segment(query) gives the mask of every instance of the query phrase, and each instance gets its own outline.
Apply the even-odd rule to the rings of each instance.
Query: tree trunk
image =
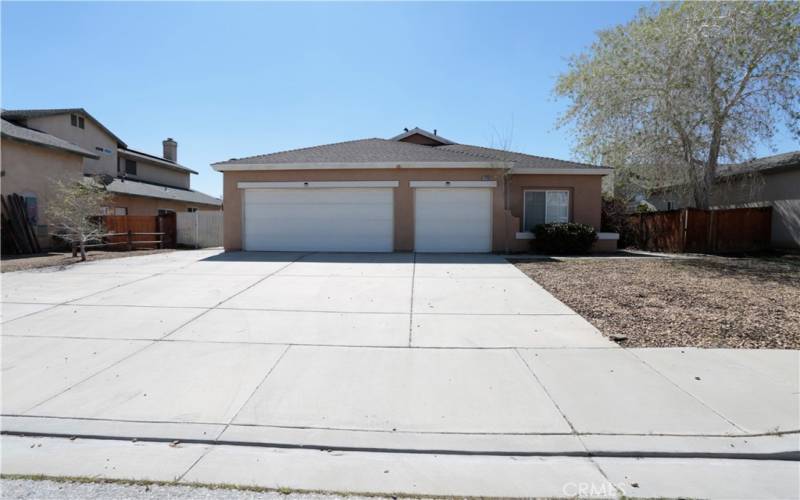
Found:
[[[81,241],[79,245],[80,252],[81,258],[81,262],[86,261],[86,255],[85,242],[83,241]]]

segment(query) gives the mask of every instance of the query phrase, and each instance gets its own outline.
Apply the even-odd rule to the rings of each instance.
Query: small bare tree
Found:
[[[102,207],[109,202],[110,195],[103,184],[93,179],[84,179],[83,182],[67,182],[59,180],[54,182],[54,195],[46,211],[56,229],[55,236],[79,247],[82,262],[86,260],[86,244],[91,241],[98,240],[104,232],[104,228],[98,217],[101,213]]]

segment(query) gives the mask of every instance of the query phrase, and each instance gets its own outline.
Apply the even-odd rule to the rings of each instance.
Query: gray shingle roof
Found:
[[[3,109],[1,113],[2,118],[13,121],[21,120],[46,116],[52,116],[66,114],[79,113],[84,115],[92,121],[97,126],[113,138],[124,148],[128,146],[118,137],[84,109],[82,108],[58,108],[56,109],[27,109],[7,110]]]
[[[311,147],[230,160],[218,163],[214,165],[305,163],[340,163],[437,162],[485,163],[487,159],[437,147],[423,146],[415,144],[376,138],[370,138]]]
[[[142,152],[126,148],[118,148],[118,153],[123,157],[128,157],[154,163],[161,166],[189,173],[199,173],[189,168],[167,159]]]
[[[442,149],[472,155],[483,158],[507,162],[513,162],[515,168],[559,169],[568,168],[590,169],[603,168],[596,165],[556,159],[503,150],[484,147],[461,144],[453,144],[438,147],[435,149]]]
[[[72,143],[49,134],[17,125],[2,119],[2,136],[15,140],[28,143],[78,154],[82,156],[97,159],[99,156],[80,147]]]
[[[141,196],[203,204],[208,204],[218,206],[222,206],[222,200],[197,191],[175,188],[131,180],[114,179],[107,187],[108,192],[137,196]]]
[[[233,168],[246,165],[258,167],[263,165],[276,166],[287,164],[287,169],[292,169],[296,165],[332,164],[343,165],[354,165],[363,164],[366,169],[370,163],[424,163],[428,164],[447,163],[446,167],[469,166],[511,167],[513,169],[579,169],[584,170],[601,169],[604,173],[607,169],[599,166],[483,147],[452,143],[439,146],[419,145],[401,140],[413,133],[425,132],[419,129],[415,129],[389,140],[377,138],[364,139],[323,145],[218,162],[213,166]]]
[[[718,176],[726,176],[737,175],[754,172],[762,172],[774,170],[781,170],[793,168],[800,168],[800,151],[792,151],[775,155],[764,157],[741,163],[735,164],[727,164],[719,165],[717,173]]]

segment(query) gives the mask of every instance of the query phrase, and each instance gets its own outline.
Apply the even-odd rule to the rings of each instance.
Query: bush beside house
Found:
[[[593,227],[585,224],[573,223],[553,223],[549,224],[542,224],[535,226],[534,230],[535,238],[535,247],[538,252],[550,254],[583,254],[588,253],[594,243],[597,239],[597,233]]]

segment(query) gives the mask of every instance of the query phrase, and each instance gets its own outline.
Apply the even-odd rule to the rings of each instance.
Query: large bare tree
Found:
[[[800,138],[800,2],[691,2],[667,4],[641,10],[634,20],[624,25],[598,33],[597,39],[586,52],[571,58],[568,71],[559,77],[555,92],[571,101],[559,124],[573,126],[576,133],[576,151],[591,161],[613,165],[620,170],[619,179],[632,178],[643,184],[687,186],[696,207],[709,208],[720,162],[732,163],[751,158],[756,144],[770,142],[778,128],[777,121],[785,119],[789,132]]]
[[[102,207],[108,203],[111,195],[107,191],[103,183],[98,180],[86,178],[81,181],[69,181],[55,180],[52,200],[48,204],[47,213],[56,229],[55,236],[79,247],[82,262],[86,260],[86,252],[85,247],[88,242],[100,239],[104,232],[104,228],[98,217],[101,213]]]

